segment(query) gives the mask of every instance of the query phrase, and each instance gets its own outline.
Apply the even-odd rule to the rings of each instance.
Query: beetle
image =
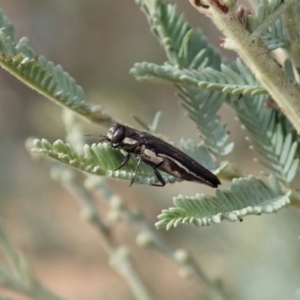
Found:
[[[142,132],[127,126],[115,122],[110,128],[107,134],[100,142],[108,142],[112,148],[124,149],[127,153],[124,159],[116,170],[120,169],[127,164],[131,156],[134,155],[138,160],[133,177],[131,181],[130,186],[133,184],[141,161],[152,167],[155,175],[159,183],[151,185],[156,186],[164,186],[166,183],[164,179],[158,170],[160,170],[180,179],[205,184],[216,189],[221,183],[218,177],[180,150],[166,142],[146,132]]]

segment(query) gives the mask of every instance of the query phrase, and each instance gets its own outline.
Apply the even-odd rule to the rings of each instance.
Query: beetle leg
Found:
[[[161,162],[154,166],[152,166],[154,173],[154,174],[159,182],[159,184],[152,184],[152,186],[162,187],[165,186],[166,183],[164,179],[157,169],[163,162]],[[131,181],[130,186],[134,183],[135,178],[139,167],[142,160],[142,158],[139,158],[134,172],[133,177]],[[125,158],[120,167],[119,168],[125,165],[128,161],[130,157],[130,154],[128,154]]]
[[[154,172],[155,175],[158,180],[161,184],[152,184],[152,186],[162,187],[165,186],[166,183],[164,179],[157,169],[155,168],[153,168]]]
[[[120,169],[127,164],[129,160],[131,155],[130,154],[129,152],[123,160],[120,166],[113,171],[116,171]]]
[[[159,182],[161,183],[159,184],[152,184],[152,186],[162,187],[165,186],[166,183],[164,179],[157,169],[163,162],[163,161],[159,163],[153,167],[154,174]]]
[[[133,176],[132,180],[131,181],[130,186],[133,184],[136,176],[136,174],[138,170],[139,166],[141,162],[141,158],[139,158],[139,159],[136,166]]]

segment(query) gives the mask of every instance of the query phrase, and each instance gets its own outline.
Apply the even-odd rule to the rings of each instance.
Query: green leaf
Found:
[[[155,115],[152,123],[150,127],[150,131],[152,132],[156,132],[158,127],[159,122],[161,117],[162,112],[160,111],[158,111]]]
[[[82,117],[94,122],[108,126],[115,122],[112,118],[105,113],[102,108],[97,106],[92,107],[85,102],[83,90],[68,73],[64,71],[60,65],[55,65],[42,56],[37,56],[32,49],[28,46],[26,38],[22,38],[18,43],[15,43],[13,26],[6,18],[0,9],[0,39],[0,66],[27,85],[49,99],[62,106],[70,109]]]
[[[144,0],[139,0],[137,3],[146,15],[150,24],[152,31],[165,49],[169,62],[162,66],[146,62],[134,65],[130,72],[138,79],[162,81],[175,84],[180,91],[179,95],[182,100],[181,104],[188,112],[188,116],[197,124],[204,142],[210,151],[219,158],[228,154],[232,151],[233,143],[228,142],[228,134],[225,129],[221,124],[220,118],[217,113],[226,96],[224,93],[229,93],[236,92],[241,93],[245,90],[248,93],[260,93],[264,92],[261,87],[238,85],[234,81],[234,85],[227,84],[227,77],[236,79],[240,79],[240,75],[226,66],[221,66],[221,56],[219,52],[215,47],[208,43],[206,36],[198,29],[194,30],[186,21],[182,15],[178,15],[176,11],[176,6],[170,4],[166,4],[159,0],[152,2]],[[249,70],[246,77],[249,78]],[[201,90],[206,88],[206,92]]]
[[[290,125],[284,121],[285,117],[282,113],[268,108],[266,107],[264,98],[259,96],[249,98],[244,97],[238,101],[232,103],[237,113],[238,117],[245,129],[249,132],[250,136],[249,140],[252,145],[252,149],[258,153],[262,158],[257,161],[260,163],[275,175],[277,179],[281,180],[283,182],[291,182],[296,174],[299,162],[297,148],[298,150],[298,144],[297,135],[290,129],[285,128]]]
[[[183,151],[184,152],[189,156],[209,170],[216,170],[217,166],[210,154],[206,148],[206,147],[201,144],[196,144],[196,142],[191,139],[186,140],[182,139],[181,139],[180,143]]]
[[[248,17],[248,23],[250,31],[252,32],[261,24],[272,14],[277,10],[281,4],[282,6],[282,1],[280,0],[266,0],[260,2],[256,10],[256,14],[255,15],[249,14]]]
[[[180,91],[179,96],[182,100],[181,104],[188,112],[188,116],[196,123],[199,130],[200,130],[201,136],[208,149],[219,159],[227,155],[232,151],[234,144],[230,142],[228,133],[222,124],[220,118],[217,113],[225,98],[225,95],[217,92],[200,91],[196,88],[193,89],[189,88],[178,87]]]
[[[242,74],[238,73],[226,66],[222,64],[222,72],[208,67],[197,70],[191,69],[179,69],[178,66],[174,66],[167,64],[161,66],[151,63],[144,63],[135,63],[133,68],[130,70],[130,74],[134,75],[138,80],[149,80],[157,82],[170,83],[182,86],[191,87],[198,87],[212,91],[216,91],[226,93],[242,95],[251,94],[266,94],[267,92],[259,83],[248,83],[248,78],[243,78]]]
[[[179,65],[186,68],[191,67],[196,69],[202,66],[210,66],[215,69],[219,69],[221,61],[220,52],[212,45],[208,43],[207,39],[199,29],[193,30],[182,14],[178,16],[176,6],[157,0],[151,3],[146,0],[138,0],[137,3],[145,14],[147,18],[153,33],[158,39],[160,43],[164,48],[167,56],[170,62],[175,65]]]
[[[40,140],[36,139],[34,142],[34,147],[31,151],[42,154],[79,170],[95,175],[126,180],[130,181],[133,178],[137,162],[137,159],[132,156],[129,162],[119,170],[115,171],[115,169],[119,167],[124,158],[124,156],[120,150],[114,149],[105,143],[101,144],[85,145],[83,149],[83,153],[77,153],[69,144],[59,140],[51,144],[46,140]],[[141,162],[134,183],[150,184],[157,183],[157,180],[151,167]],[[167,183],[174,183],[177,179],[167,174],[163,173],[162,175]]]
[[[288,38],[288,34],[283,22],[281,18],[279,18],[272,24],[268,30],[262,34],[262,39],[268,48],[270,50],[274,50],[278,48],[283,48],[287,47],[289,43]]]
[[[290,203],[289,196],[291,192],[282,193],[274,176],[269,177],[270,185],[266,185],[264,182],[257,178],[253,177],[234,179],[229,190],[222,191],[218,189],[215,196],[210,196],[198,194],[194,197],[189,197],[180,195],[173,200],[175,206],[163,211],[158,217],[160,220],[155,224],[157,228],[165,227],[168,229],[179,224],[193,224],[197,226],[206,226],[212,223],[217,224],[223,220],[234,221],[241,220],[248,215],[259,215],[265,213],[273,213]]]
[[[8,20],[4,14],[2,9],[0,7],[0,27],[5,36],[6,36],[12,41],[16,40],[15,39],[15,32],[13,23],[9,20]]]
[[[288,57],[286,60],[285,58],[284,65],[284,69],[288,77],[291,82],[296,83],[296,80],[294,71],[292,63],[290,59]]]

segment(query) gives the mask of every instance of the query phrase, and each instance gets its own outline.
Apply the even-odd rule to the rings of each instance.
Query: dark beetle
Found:
[[[162,176],[158,171],[158,169],[178,178],[189,181],[192,181],[205,184],[214,188],[216,188],[221,184],[217,176],[212,173],[194,160],[178,149],[164,141],[146,132],[141,132],[130,127],[115,123],[109,130],[106,137],[102,140],[100,142],[106,141],[110,143],[111,147],[125,150],[128,154],[124,159],[121,164],[116,170],[120,169],[127,164],[132,153],[138,160],[134,175],[131,181],[131,186],[133,183],[141,161],[149,165],[153,168],[155,175],[159,182],[159,184],[152,184],[155,186],[164,186],[166,183]]]

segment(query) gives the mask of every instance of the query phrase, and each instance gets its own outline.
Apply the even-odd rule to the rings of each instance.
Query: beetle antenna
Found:
[[[87,134],[83,136],[88,137],[97,138],[101,137],[102,138],[98,143],[104,142],[105,141],[109,141],[107,137],[103,135],[93,134]]]
[[[104,135],[92,134],[86,134],[83,136],[87,137],[91,137],[95,138],[104,137],[102,138],[106,137]]]

